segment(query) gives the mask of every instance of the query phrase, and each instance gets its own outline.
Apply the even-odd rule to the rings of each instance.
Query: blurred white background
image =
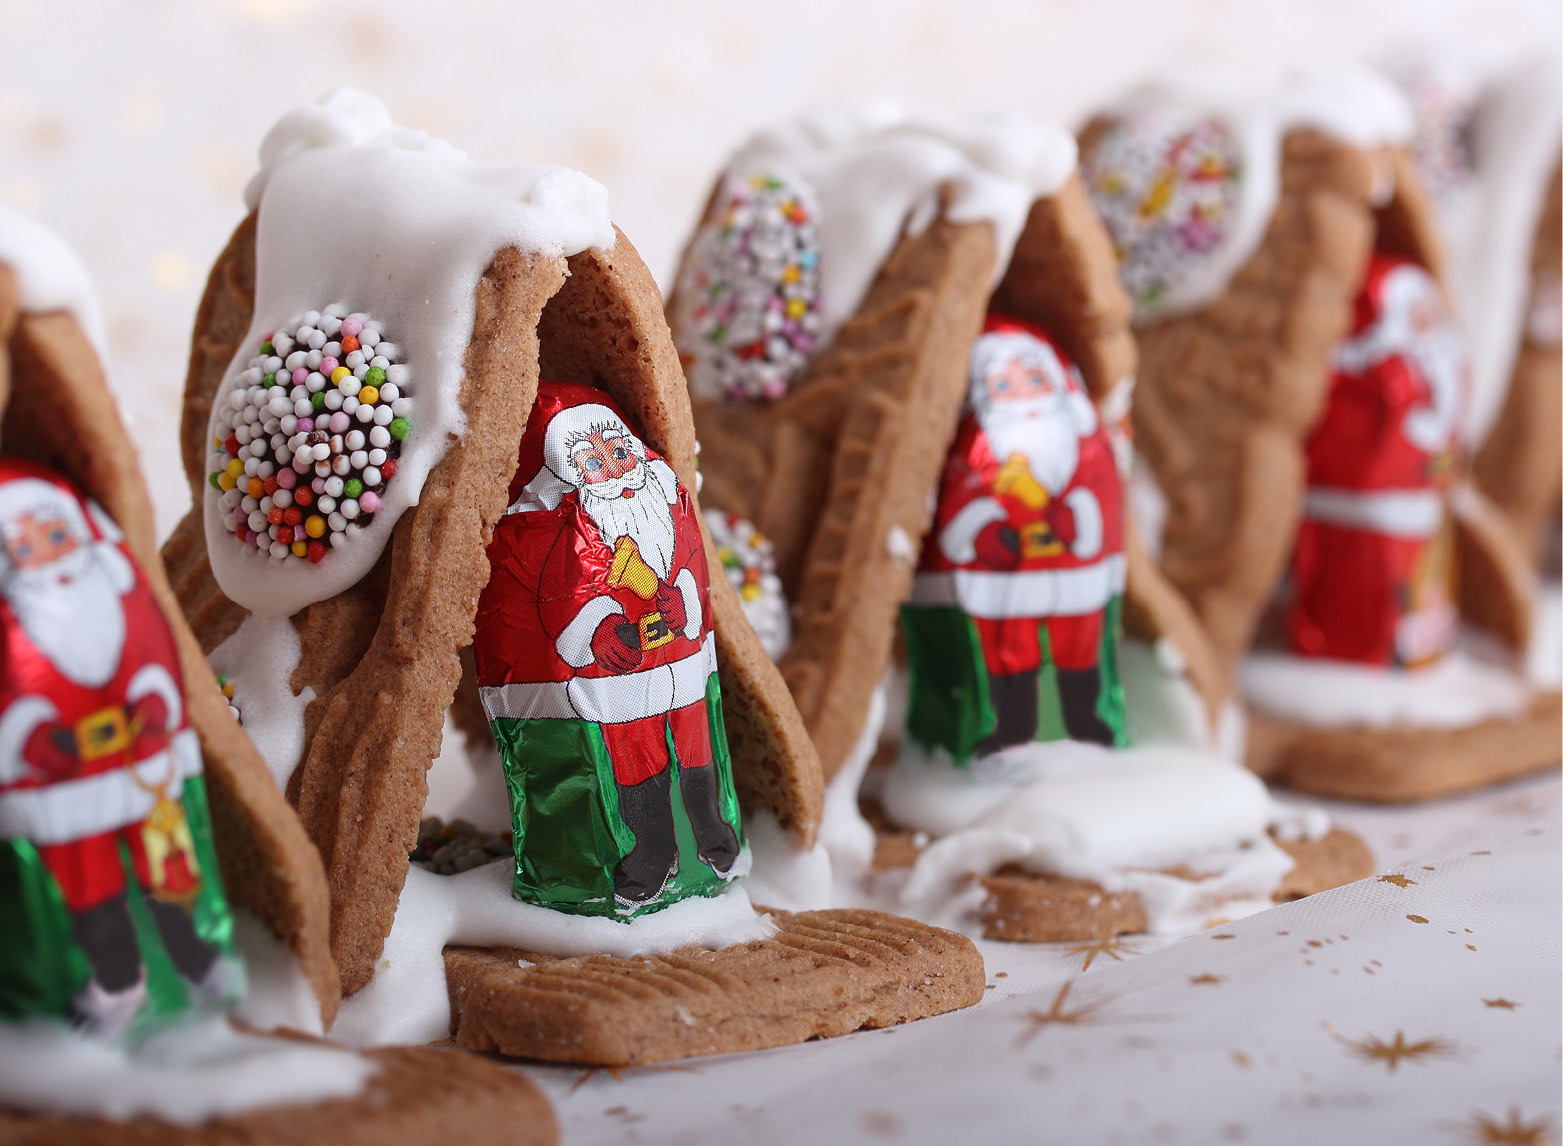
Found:
[[[138,445],[165,534],[189,506],[176,447],[178,405],[193,316],[208,266],[243,213],[241,194],[262,135],[279,114],[344,82],[377,93],[401,123],[438,134],[483,162],[552,162],[584,170],[608,186],[617,220],[666,287],[683,240],[725,155],[752,130],[817,104],[889,96],[917,109],[958,111],[1006,107],[1070,127],[1109,97],[1159,69],[1213,66],[1258,80],[1328,54],[1373,59],[1404,44],[1452,41],[1474,46],[1558,41],[1563,24],[1557,0],[820,0],[645,2],[641,0],[472,0],[310,3],[305,0],[0,0],[0,198],[50,223],[78,249],[96,279],[108,315],[112,377]]]

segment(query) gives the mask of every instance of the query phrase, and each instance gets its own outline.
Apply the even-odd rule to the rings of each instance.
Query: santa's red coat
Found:
[[[1407,418],[1430,410],[1436,400],[1431,384],[1413,357],[1395,353],[1357,371],[1334,370],[1326,406],[1307,443],[1308,490],[1294,553],[1287,625],[1293,650],[1303,655],[1387,665],[1420,662],[1437,656],[1452,642],[1456,622],[1448,582],[1453,573],[1439,536],[1448,528],[1447,500],[1454,441],[1429,450],[1406,433]],[[1357,303],[1360,326],[1372,321],[1379,313],[1375,286],[1405,261],[1377,255]]]
[[[658,608],[655,596],[644,597],[627,585],[609,585],[613,554],[573,489],[552,508],[532,508],[506,514],[497,525],[488,552],[493,573],[479,603],[474,650],[476,674],[490,718],[579,719],[602,724],[623,724],[705,701],[707,680],[716,669],[715,645],[708,603],[708,572],[702,536],[692,502],[665,462],[647,449],[648,480],[634,496],[666,498],[675,525],[676,543],[670,567],[658,588],[670,587],[682,597],[686,619],[667,641],[643,652],[636,668],[616,673],[594,658],[590,638],[604,618],[616,616],[636,628]],[[582,402],[603,402],[602,393],[583,387],[545,382],[540,388],[537,418]],[[540,453],[529,459],[525,447],[511,502],[540,464]],[[528,439],[539,437],[537,425],[529,425]]]
[[[111,679],[101,687],[84,686],[64,676],[29,639],[8,602],[0,605],[0,837],[27,839],[36,846],[58,880],[68,905],[75,911],[123,891],[124,876],[115,841],[122,836],[128,841],[142,881],[148,881],[139,829],[161,794],[179,801],[185,779],[201,771],[200,747],[184,716],[182,678],[172,633],[144,577],[121,542],[117,548],[135,574],[132,588],[121,597],[127,625],[119,665]],[[107,751],[83,758],[77,733],[113,724],[125,730]],[[0,481],[20,475],[42,478],[69,489],[46,471],[7,460],[0,464]],[[99,541],[101,516],[88,520]]]
[[[925,542],[911,600],[914,606],[954,606],[973,618],[990,672],[1003,675],[1036,669],[1041,661],[1039,630],[1047,626],[1053,659],[1063,668],[1087,668],[1097,664],[1103,613],[1110,600],[1124,590],[1122,483],[1107,432],[1101,427],[1079,439],[1079,459],[1073,478],[1042,507],[1030,505],[1013,494],[994,489],[1004,460],[996,458],[974,413],[963,417],[943,474],[933,526]],[[973,544],[978,533],[995,521],[1012,528],[1020,539],[1019,563],[1001,569],[984,559],[982,548]],[[1068,506],[1077,526],[1074,541],[1048,541],[1048,508]]]

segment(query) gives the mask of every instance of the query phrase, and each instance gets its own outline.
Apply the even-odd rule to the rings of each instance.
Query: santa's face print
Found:
[[[570,448],[570,458],[584,495],[609,499],[631,496],[645,485],[644,447],[626,431],[614,427],[583,434]]]
[[[618,478],[632,471],[638,462],[620,436],[605,437],[602,433],[593,433],[577,444],[572,455],[577,469],[587,484],[594,484]]]
[[[78,543],[68,524],[58,516],[27,513],[17,518],[1,540],[7,560],[16,569],[29,570],[48,566],[78,548]]]
[[[996,403],[1057,397],[1056,388],[1039,365],[1025,362],[1020,357],[1013,357],[1004,362],[1000,370],[988,374],[985,383],[990,399]]]
[[[1407,263],[1390,271],[1382,280],[1378,316],[1364,331],[1336,347],[1335,366],[1350,373],[1364,373],[1391,357],[1402,356],[1410,361],[1428,384],[1428,402],[1410,411],[1403,420],[1402,431],[1411,443],[1433,455],[1451,447],[1468,389],[1468,360],[1461,335],[1447,309],[1435,280],[1421,267]]]

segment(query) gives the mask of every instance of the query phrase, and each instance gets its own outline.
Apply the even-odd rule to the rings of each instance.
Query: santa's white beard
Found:
[[[647,481],[647,465],[643,462],[622,478],[584,486],[581,493],[582,504],[597,526],[606,545],[611,549],[621,536],[628,536],[635,542],[643,561],[665,582],[669,580],[676,541],[676,530],[670,506],[658,483]],[[623,497],[625,489],[634,491],[634,497]]]
[[[1008,399],[993,403],[978,417],[993,454],[1001,464],[1013,454],[1023,455],[1033,477],[1053,496],[1060,494],[1074,478],[1079,458],[1079,438],[1066,404],[1055,397]]]
[[[5,580],[4,593],[27,637],[64,677],[84,687],[100,687],[112,679],[119,666],[126,632],[126,619],[115,572],[91,547],[83,547],[38,570],[13,570]]]

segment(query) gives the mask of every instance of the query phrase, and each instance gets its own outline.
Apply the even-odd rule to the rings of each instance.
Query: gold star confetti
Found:
[[[1065,1010],[1065,1001],[1073,983],[1072,979],[1061,986],[1048,1011],[1028,1010],[1024,1017],[1029,1026],[1016,1041],[1016,1050],[1021,1049],[1030,1043],[1045,1027],[1056,1024],[1065,1025],[1083,1025],[1092,1021],[1096,1011],[1110,999],[1101,999],[1081,1006],[1073,1010]]]
[[[1402,1061],[1417,1061],[1428,1058],[1452,1055],[1458,1047],[1451,1041],[1439,1038],[1430,1038],[1408,1043],[1402,1030],[1397,1030],[1392,1041],[1386,1042],[1372,1035],[1360,1040],[1347,1039],[1330,1029],[1331,1033],[1358,1057],[1370,1063],[1384,1063],[1392,1074]]]
[[[1420,915],[1414,914],[1408,914],[1406,917],[1409,921],[1420,924],[1425,924],[1429,922],[1429,919]]]
[[[1212,984],[1218,984],[1225,981],[1224,977],[1208,973],[1204,973],[1197,976],[1190,977],[1189,981],[1191,985]]]
[[[1464,1127],[1470,1141],[1481,1146],[1545,1146],[1552,1141],[1550,1119],[1544,1117],[1534,1122],[1523,1122],[1518,1107],[1511,1106],[1507,1112],[1507,1122],[1501,1123],[1487,1114],[1475,1113]]]
[[[1379,876],[1377,882],[1391,884],[1400,888],[1416,885],[1417,881],[1410,879],[1405,875],[1394,873]]]
[[[1099,955],[1109,957],[1115,961],[1123,961],[1123,955],[1139,954],[1138,948],[1116,937],[1108,937],[1101,940],[1081,944],[1067,949],[1067,954],[1074,956],[1084,955],[1082,971],[1088,970]]]
[[[1513,1010],[1521,1006],[1517,1002],[1508,1000],[1502,997],[1491,999],[1483,998],[1482,1000],[1486,1007]]]

